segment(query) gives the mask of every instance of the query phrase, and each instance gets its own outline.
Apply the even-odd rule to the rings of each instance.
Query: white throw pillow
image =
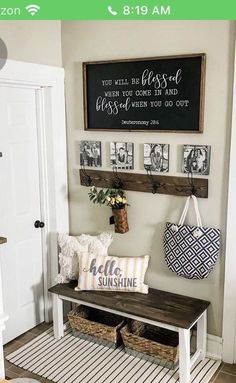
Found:
[[[113,239],[112,233],[108,232],[104,232],[96,236],[87,234],[83,234],[79,236],[69,236],[68,234],[62,233],[58,234],[58,244],[60,248],[59,258],[60,272],[57,277],[57,283],[68,283],[70,280],[77,279],[79,274],[78,256],[91,251],[97,256],[98,255],[107,256],[109,247]]]
[[[130,257],[96,256],[90,253],[91,254],[84,254],[79,256],[79,273],[78,286],[74,289],[78,291],[83,290],[96,290],[138,292],[148,294],[148,286],[144,282],[145,274],[147,270],[150,256],[146,255],[141,257]]]

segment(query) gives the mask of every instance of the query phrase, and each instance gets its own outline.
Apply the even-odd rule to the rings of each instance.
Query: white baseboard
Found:
[[[207,356],[214,359],[221,360],[222,360],[223,356],[223,339],[220,337],[214,335],[208,334],[207,335]]]
[[[222,338],[214,335],[208,334],[207,335],[207,349],[206,356],[210,358],[218,360],[222,360],[223,356],[223,342]],[[194,347],[195,347],[196,341],[196,331],[194,331],[192,337],[191,342],[191,346]]]

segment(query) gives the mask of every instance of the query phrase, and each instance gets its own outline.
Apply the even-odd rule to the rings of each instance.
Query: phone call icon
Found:
[[[112,6],[108,6],[108,11],[114,16],[115,16],[119,13],[115,11],[112,9]]]

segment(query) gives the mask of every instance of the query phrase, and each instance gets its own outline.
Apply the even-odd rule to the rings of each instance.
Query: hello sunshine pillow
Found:
[[[92,253],[79,255],[79,273],[78,286],[74,289],[78,291],[83,290],[124,291],[127,292],[138,292],[146,294],[148,293],[148,287],[144,282],[145,275],[147,270],[150,257],[147,255],[139,257],[96,256]]]

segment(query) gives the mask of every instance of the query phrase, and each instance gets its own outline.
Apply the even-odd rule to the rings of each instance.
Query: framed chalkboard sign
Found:
[[[205,73],[206,54],[193,54],[187,55],[113,61],[91,62],[83,63],[84,97],[85,130],[124,131],[188,132],[203,132],[203,120]]]

